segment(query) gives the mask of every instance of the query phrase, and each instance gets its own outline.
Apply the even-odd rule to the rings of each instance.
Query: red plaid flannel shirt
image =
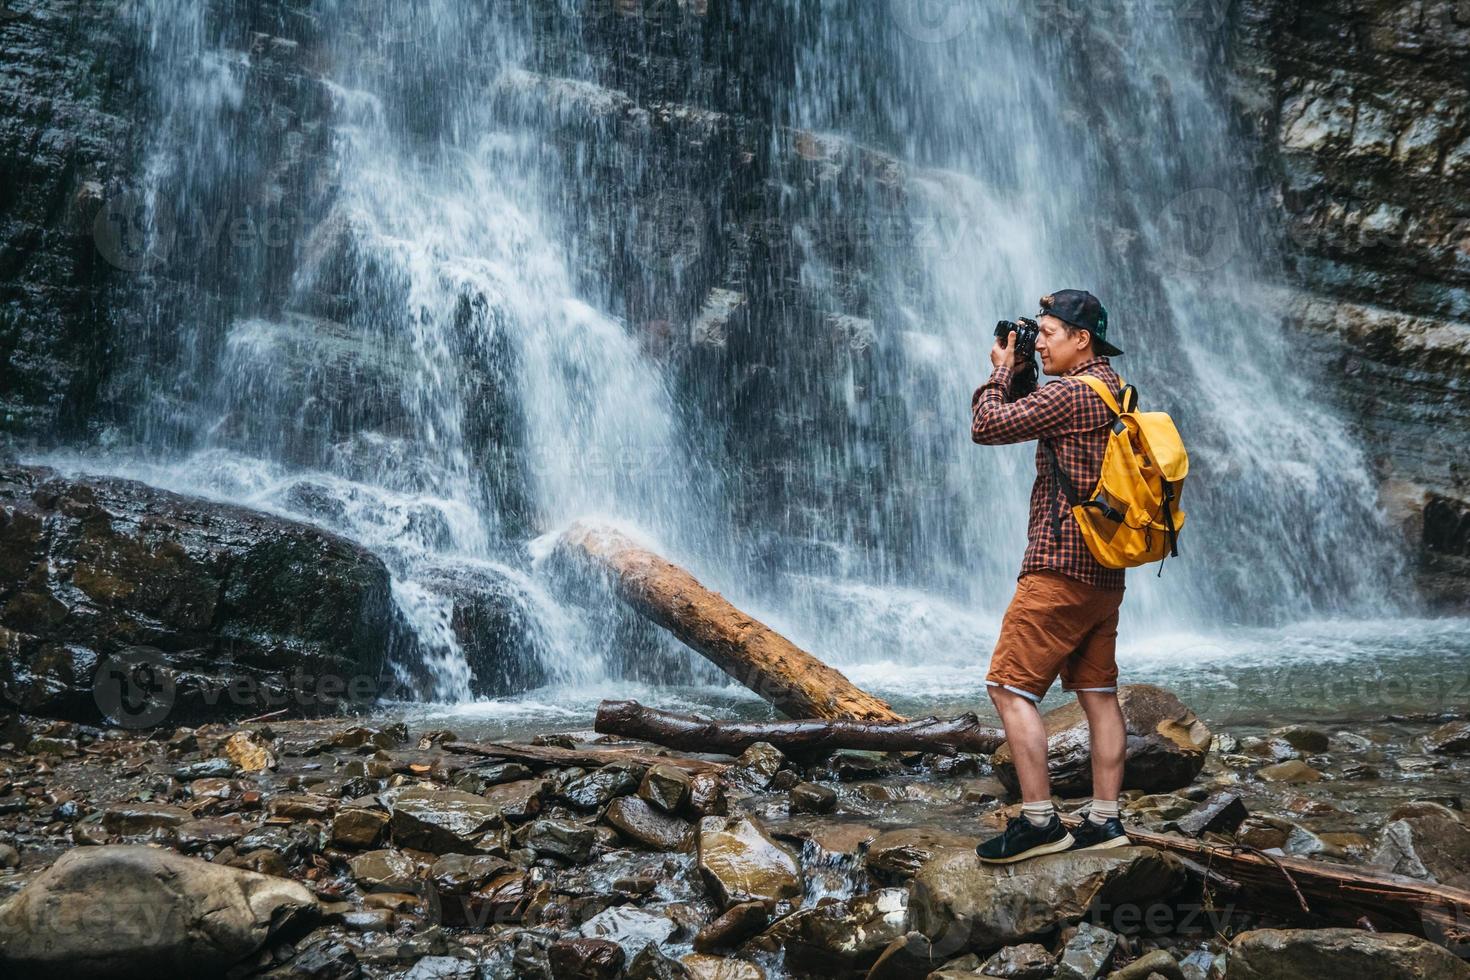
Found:
[[[1047,568],[1103,589],[1123,589],[1124,570],[1104,568],[1090,553],[1039,442],[1049,439],[1062,469],[1079,495],[1089,496],[1098,481],[1113,414],[1100,397],[1084,383],[1065,379],[1083,373],[1103,378],[1116,396],[1121,388],[1120,378],[1104,356],[1085,361],[1061,379],[1044,385],[1023,399],[1009,400],[1013,371],[1002,366],[972,395],[972,438],[975,443],[993,445],[1039,440],[1036,455],[1037,475],[1031,492],[1027,547],[1020,574]],[[1061,516],[1061,539],[1057,540],[1053,515]]]

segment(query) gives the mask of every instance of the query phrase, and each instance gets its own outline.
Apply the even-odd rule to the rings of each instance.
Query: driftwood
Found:
[[[608,575],[615,594],[790,717],[895,722],[905,720],[885,702],[857,688],[847,678],[701,584],[691,573],[646,549],[616,530],[578,523],[569,528],[558,541],[557,552],[562,558],[588,562]]]
[[[902,722],[876,722],[839,719],[812,719],[754,722],[720,721],[652,709],[630,700],[603,700],[598,707],[595,724],[596,732],[634,738],[679,750],[715,752],[737,755],[756,742],[767,742],[784,751],[825,752],[843,748],[888,751],[924,751],[951,754],[960,751],[990,754],[1005,740],[1002,732],[981,724],[973,712],[946,719],[932,717]]]
[[[1270,908],[1295,917],[1303,916],[1358,926],[1364,919],[1379,931],[1402,931],[1420,934],[1456,949],[1470,942],[1470,891],[1382,872],[1290,857],[1266,854],[1255,849],[1218,844],[1129,828],[1127,833],[1133,841],[1181,856],[1198,874],[1240,895],[1242,904],[1252,909]],[[1063,817],[1064,822],[1074,826],[1080,821],[1075,817]]]
[[[448,742],[442,747],[449,752],[522,763],[542,767],[568,767],[595,768],[616,763],[632,763],[647,766],[663,764],[683,769],[691,773],[710,771],[717,772],[726,768],[727,763],[693,758],[661,755],[630,749],[592,749],[588,748],[570,749],[557,746],[543,746],[520,743],[482,743]]]

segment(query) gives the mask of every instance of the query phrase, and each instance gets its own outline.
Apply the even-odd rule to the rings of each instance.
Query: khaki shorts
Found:
[[[1023,574],[1004,617],[986,681],[989,686],[1000,686],[1039,703],[1059,674],[1067,691],[1116,691],[1118,676],[1115,654],[1119,609],[1124,592],[1119,589],[1100,589],[1051,570]]]

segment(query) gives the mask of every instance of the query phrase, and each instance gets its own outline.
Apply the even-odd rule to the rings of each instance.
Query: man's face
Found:
[[[1038,318],[1039,333],[1035,347],[1040,358],[1043,374],[1060,377],[1092,356],[1090,334],[1084,330],[1076,330],[1069,335],[1065,322],[1053,315],[1048,314]]]

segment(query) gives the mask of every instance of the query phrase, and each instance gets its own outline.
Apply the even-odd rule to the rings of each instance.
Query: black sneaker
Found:
[[[1071,832],[1075,840],[1072,850],[1102,849],[1127,846],[1130,842],[1119,818],[1108,818],[1101,824],[1093,823],[1085,810],[1081,814],[1081,823]]]
[[[976,852],[984,863],[1005,864],[1017,862],[1041,855],[1066,851],[1073,846],[1073,837],[1063,826],[1057,816],[1053,815],[1049,823],[1040,827],[1035,826],[1024,816],[1017,816],[1009,821],[1003,833],[977,845]]]

